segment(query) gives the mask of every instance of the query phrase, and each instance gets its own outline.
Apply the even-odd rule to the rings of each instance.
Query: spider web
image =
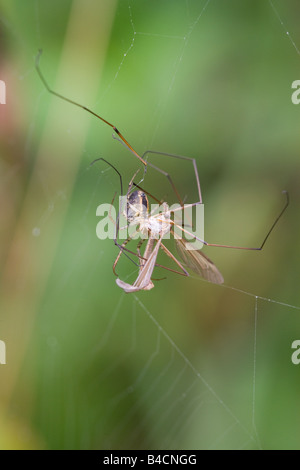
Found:
[[[138,165],[133,156],[114,140],[105,125],[64,103],[51,100],[47,124],[39,122],[44,101],[50,99],[35,75],[33,57],[38,47],[43,47],[42,70],[56,90],[98,112],[119,128],[135,149],[153,149],[197,158],[206,211],[206,237],[210,242],[231,243],[232,237],[253,244],[264,232],[266,220],[271,220],[281,202],[276,196],[279,189],[297,189],[297,183],[289,176],[299,168],[295,157],[297,121],[290,103],[290,85],[297,77],[299,49],[292,9],[297,10],[297,3],[277,1],[253,2],[253,17],[248,24],[249,43],[238,44],[242,13],[240,2],[194,1],[158,2],[116,2],[99,89],[91,82],[90,102],[86,102],[86,90],[75,87],[81,76],[69,82],[70,71],[62,72],[56,81],[48,63],[80,62],[74,51],[68,45],[59,59],[47,26],[59,18],[58,26],[62,39],[73,33],[62,25],[74,7],[73,2],[53,3],[52,10],[37,0],[31,3],[22,28],[19,18],[4,7],[0,18],[8,37],[24,51],[27,63],[20,62],[14,73],[30,88],[36,79],[36,88],[30,92],[30,101],[22,153],[33,168],[31,176],[37,201],[21,218],[31,239],[29,253],[44,263],[39,289],[25,311],[32,313],[34,331],[25,332],[24,356],[38,373],[33,385],[35,397],[30,425],[50,448],[73,448],[134,449],[299,448],[297,437],[297,369],[291,362],[291,343],[297,336],[299,306],[292,246],[297,254],[296,224],[288,213],[279,226],[259,260],[252,254],[214,250],[209,252],[227,280],[223,286],[214,286],[193,275],[185,280],[170,274],[150,292],[126,295],[115,287],[111,267],[117,253],[111,240],[99,241],[95,235],[97,204],[110,201],[120,185],[113,170],[100,163],[90,168],[89,163],[100,156],[112,161],[128,182]],[[194,175],[188,163],[166,158],[152,160],[172,175],[182,196],[193,203],[197,195]],[[260,98],[265,112],[250,104],[259,88],[257,75],[249,75],[245,57],[270,67]],[[143,183],[152,192],[166,199],[175,197],[163,176],[150,171]],[[120,271],[123,280],[134,281],[138,268],[124,259]],[[29,412],[17,395],[9,405],[23,421]],[[254,120],[268,119],[264,139],[260,133],[253,141]],[[44,126],[52,126],[46,143],[38,149],[33,136],[42,134]],[[226,104],[232,114],[233,130],[217,118],[218,111],[224,120]],[[245,86],[236,89],[236,102],[232,107],[226,95],[240,80]],[[275,50],[272,41],[281,48],[274,70],[268,58]],[[10,167],[4,166],[5,181],[10,181],[12,169],[18,172],[19,162]],[[267,85],[280,66],[286,74],[278,74],[274,89]],[[65,183],[66,173],[79,174],[73,186]],[[55,233],[57,240],[48,260],[47,248]],[[270,117],[281,104],[281,115],[276,123]],[[18,224],[12,224],[13,242],[18,242]],[[34,152],[44,155],[41,163],[30,160]],[[293,127],[284,126],[285,117],[296,122]],[[17,344],[23,336],[18,337],[6,341],[10,345]],[[4,320],[1,332],[9,331],[9,321]],[[291,157],[284,162],[277,147]],[[234,154],[227,165],[221,155]],[[37,280],[40,268],[29,268]],[[49,152],[51,139],[60,142]],[[24,190],[25,200],[21,212],[26,210],[28,195]],[[239,127],[234,115],[235,111],[242,119]],[[269,137],[274,139],[269,150],[266,141]],[[234,184],[236,189],[229,193],[228,186]],[[33,38],[27,35],[27,29],[33,30]],[[264,165],[258,161],[265,152]],[[280,99],[273,106],[277,91]],[[7,312],[11,303],[6,295]],[[251,85],[255,92],[245,93]],[[230,43],[229,34],[237,37]],[[157,7],[160,15],[152,15]],[[229,63],[222,63],[223,54]],[[96,77],[99,70],[93,65]]]

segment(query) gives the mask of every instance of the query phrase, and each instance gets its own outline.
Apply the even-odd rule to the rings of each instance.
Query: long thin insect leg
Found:
[[[146,256],[144,259],[141,255],[141,251],[140,251],[142,246],[145,241],[145,240],[143,237],[139,242],[137,246],[137,253],[139,257],[140,267],[141,269],[145,263],[146,259]]]
[[[262,250],[266,242],[274,228],[277,224],[280,219],[287,208],[289,204],[289,196],[287,191],[283,191],[283,192],[286,196],[286,202],[283,208],[271,226],[271,227],[267,233],[263,241],[259,247],[244,247],[232,245],[216,244],[207,242],[207,241],[202,240],[198,237],[182,227],[172,222],[172,225],[175,226],[181,230],[185,233],[191,236],[199,241],[205,245],[208,246],[227,248],[246,250],[258,251]]]
[[[180,195],[178,190],[170,174],[153,164],[149,162],[147,156],[150,155],[156,155],[165,156],[182,160],[192,162],[196,181],[198,193],[199,201],[197,201],[198,204],[202,204],[202,198],[199,175],[195,158],[192,158],[180,155],[165,153],[167,152],[161,152],[152,150],[148,150],[143,154],[142,158],[146,160],[148,166],[154,169],[163,175],[167,178],[175,194],[177,199],[182,207],[184,206],[184,202]],[[190,219],[188,224],[189,225],[193,225]],[[146,171],[146,166],[145,169]]]
[[[122,247],[122,245],[117,242],[117,239],[119,231],[119,221],[120,215],[118,212],[118,216],[116,222],[111,215],[111,212],[109,212],[109,217],[111,221],[115,224],[116,228],[116,233],[114,238],[114,242],[115,244],[124,254],[135,266],[139,266],[135,261],[131,259],[129,255],[126,253],[129,253],[135,256],[139,256],[137,254],[132,251],[127,249],[126,247]],[[123,195],[123,186],[122,177],[120,173],[115,166],[105,159],[101,157],[100,157],[91,162],[90,166],[94,165],[95,163],[99,161],[103,161],[113,169],[118,175],[120,179],[120,183],[121,195]],[[117,193],[115,192],[114,196],[112,200],[111,205],[112,206],[115,199]],[[137,170],[132,179],[129,186],[133,184],[132,181],[134,177],[135,177],[139,170]]]
[[[120,258],[123,253],[126,255],[126,253],[124,253],[124,249],[125,249],[126,245],[132,240],[132,236],[129,236],[123,243],[122,245],[117,244],[117,245],[120,249],[120,250],[115,261],[113,265],[113,271],[116,276],[118,276],[118,274],[116,272],[116,267],[118,263]],[[126,250],[133,254],[135,253],[128,250]],[[135,262],[134,264],[136,264]]]
[[[91,162],[89,166],[91,166],[95,164],[95,163],[99,161],[103,161],[108,165],[118,174],[120,181],[121,196],[122,194],[123,196],[123,188],[122,177],[120,173],[115,166],[105,159],[101,157],[98,158]]]
[[[146,166],[147,164],[143,158],[138,154],[128,142],[117,128],[112,124],[88,108],[62,95],[56,92],[50,88],[44,76],[41,71],[40,66],[40,58],[42,53],[42,49],[39,49],[36,59],[35,64],[37,72],[41,80],[48,92],[65,101],[76,106],[81,108],[99,119],[106,124],[111,127],[124,143],[129,150]]]
[[[199,175],[195,158],[192,158],[180,155],[172,154],[150,150],[147,150],[142,156],[142,158],[147,161],[147,165],[151,167],[165,176],[169,181],[173,189],[174,193],[175,193],[180,204],[183,205],[183,202],[176,187],[170,174],[161,169],[155,165],[149,162],[145,157],[152,154],[155,155],[167,156],[173,158],[175,158],[192,162],[194,170],[196,180],[199,199],[199,203],[202,204],[202,197],[200,183]]]
[[[161,247],[164,252],[176,263],[183,272],[174,271],[181,275],[188,276],[189,276],[189,274],[184,268],[182,265],[177,259],[166,247],[163,243],[161,243]]]

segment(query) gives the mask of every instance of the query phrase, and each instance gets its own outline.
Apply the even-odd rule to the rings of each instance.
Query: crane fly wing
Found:
[[[146,246],[145,252],[149,256],[145,262],[140,267],[140,271],[138,277],[133,285],[141,290],[148,290],[155,286],[152,284],[151,278],[153,271],[155,267],[156,261],[160,247],[161,242],[162,238],[160,238],[157,242],[154,248],[151,242],[153,240],[149,239],[147,246],[151,243],[151,249],[152,251],[150,256]]]
[[[217,284],[222,284],[224,280],[222,275],[212,261],[201,251],[192,249],[192,244],[181,238],[177,238],[179,239],[175,239],[177,249],[180,256],[186,265],[196,273],[208,281]]]
[[[131,285],[119,279],[116,279],[116,282],[119,287],[123,289],[126,293],[137,292],[141,290],[148,290],[153,289],[154,285],[151,279],[152,274],[155,267],[157,256],[161,245],[162,237],[156,243],[155,247],[153,247],[153,240],[149,239],[145,252],[148,257],[146,261],[142,262],[139,272],[138,276],[135,282]]]
[[[154,286],[155,285],[151,281],[143,287],[144,286],[135,286],[127,283],[117,278],[115,283],[127,293],[137,292],[141,290],[149,290],[153,288]]]

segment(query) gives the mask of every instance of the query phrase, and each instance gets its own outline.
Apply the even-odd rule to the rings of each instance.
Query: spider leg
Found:
[[[84,110],[96,117],[109,126],[110,126],[123,142],[128,149],[146,166],[147,164],[142,157],[138,154],[124,137],[120,131],[112,124],[93,111],[86,107],[58,93],[53,90],[49,87],[48,83],[45,78],[41,71],[39,63],[40,63],[40,58],[42,53],[42,49],[39,49],[38,53],[36,57],[35,66],[38,74],[41,80],[48,92],[59,98]]]
[[[112,217],[111,212],[112,208],[117,192],[115,192],[110,206],[110,210],[108,214],[109,219],[113,222],[116,228],[114,239],[114,244],[119,248],[120,252],[124,252],[124,254],[135,266],[139,265],[133,261],[127,253],[130,253],[131,255],[138,256],[134,251],[129,250],[125,247],[128,242],[134,237],[136,233],[134,234],[126,240],[127,243],[119,244],[117,240],[120,228],[119,226],[120,212],[119,212],[116,220]],[[89,166],[95,165],[94,164],[99,161],[104,161],[108,165],[118,174],[120,181],[120,185],[121,195],[123,195],[123,184],[122,177],[120,173],[115,166],[105,159],[101,157],[94,160]],[[126,196],[127,197],[133,185],[133,180],[136,176],[139,171],[138,169],[134,174],[129,184],[128,190]]]
[[[200,183],[199,175],[195,158],[188,157],[180,155],[165,153],[167,152],[160,152],[151,150],[147,150],[142,156],[143,160],[145,160],[147,165],[148,166],[154,169],[166,177],[170,183],[171,186],[181,206],[183,206],[183,201],[176,187],[170,174],[155,165],[151,163],[146,159],[147,155],[158,155],[170,157],[188,161],[191,161],[193,165],[196,181],[198,193],[199,201],[200,205],[202,202],[202,197]]]
[[[145,241],[145,240],[143,237],[139,242],[137,246],[137,253],[139,257],[139,261],[140,267],[141,268],[143,267],[146,261],[147,257],[145,252],[144,257],[141,256],[141,250],[140,252],[141,247]]]
[[[116,267],[122,254],[124,253],[136,266],[140,266],[134,262],[125,252],[125,250],[131,254],[137,256],[139,256],[137,254],[132,251],[126,249],[126,245],[131,241],[133,237],[131,236],[130,236],[121,244],[115,242],[115,245],[119,248],[119,252],[113,265],[113,271],[116,276],[118,276],[118,274],[116,272]]]
[[[189,274],[184,268],[182,265],[177,259],[166,247],[163,243],[161,243],[161,247],[164,252],[177,264],[182,271],[183,272],[176,271],[172,271],[174,272],[188,277],[189,275]]]
[[[172,222],[172,225],[175,226],[181,230],[185,233],[196,239],[202,243],[206,246],[220,247],[225,248],[239,249],[244,250],[261,251],[263,248],[268,238],[280,219],[287,208],[289,204],[289,195],[287,191],[283,191],[283,195],[284,193],[286,197],[286,201],[285,204],[283,208],[272,224],[261,244],[260,246],[256,247],[249,247],[230,245],[218,244],[210,243],[204,240],[202,240],[198,237],[182,227]]]

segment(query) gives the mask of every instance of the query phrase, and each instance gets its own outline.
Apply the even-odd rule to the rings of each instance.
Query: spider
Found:
[[[171,210],[166,202],[162,202],[162,212],[157,213],[149,212],[149,203],[146,194],[141,190],[135,190],[128,198],[127,208],[126,213],[129,224],[137,225],[137,231],[148,239],[146,247],[142,257],[141,252],[141,247],[146,238],[141,239],[137,246],[137,254],[139,258],[139,274],[133,285],[128,284],[118,278],[115,283],[127,293],[134,292],[141,290],[151,290],[154,286],[151,277],[155,266],[159,266],[156,262],[159,250],[162,249],[166,254],[170,258],[176,263],[181,271],[171,270],[174,272],[185,276],[189,276],[189,274],[180,262],[168,249],[162,241],[170,232],[175,236],[173,226],[180,227],[172,220],[171,215],[175,212]],[[188,242],[181,238],[175,238],[178,251],[186,264],[204,278],[214,283],[220,284],[224,282],[223,277],[212,261],[208,258],[199,250],[188,250]],[[116,266],[126,245],[132,240],[133,236],[129,236],[125,242],[121,245],[121,249],[113,265],[113,270],[116,275]],[[171,269],[164,266],[160,266],[165,269]]]
[[[289,204],[289,197],[287,191],[282,191],[286,196],[286,203],[273,223],[259,247],[246,247],[209,243],[193,234],[182,225],[178,224],[172,217],[177,211],[181,211],[185,208],[196,206],[199,202],[171,209],[165,201],[160,201],[154,196],[141,188],[138,184],[134,183],[134,179],[139,170],[133,175],[128,187],[126,198],[126,207],[122,209],[129,226],[137,227],[121,245],[118,241],[120,212],[115,222],[116,230],[114,242],[120,250],[113,265],[113,271],[117,278],[115,283],[127,293],[136,292],[142,290],[151,290],[154,286],[152,276],[153,271],[156,266],[184,276],[190,276],[183,264],[205,279],[210,282],[221,285],[224,281],[223,276],[213,262],[200,250],[195,250],[190,242],[175,233],[174,228],[179,229],[183,234],[187,234],[207,246],[261,251],[269,236]],[[133,284],[129,284],[118,278],[116,268],[122,254],[124,254],[132,260],[126,252],[139,258],[139,272],[137,278]],[[165,245],[163,241],[169,234],[173,235],[178,253],[184,263],[182,264]],[[179,270],[172,269],[156,262],[158,254],[161,249],[177,266]],[[136,234],[141,234],[142,238],[137,245],[136,252],[128,249],[126,245],[135,238]],[[157,213],[153,211],[149,212],[149,201],[147,195],[160,204],[161,210]],[[120,178],[121,194],[123,194],[123,186],[121,174],[111,163],[100,157],[92,163],[102,160],[114,169]],[[141,253],[141,248],[146,239],[148,240],[143,255]],[[196,169],[196,180],[198,180],[198,174]],[[198,198],[202,200],[200,193]],[[132,192],[133,187],[137,188]]]
[[[209,243],[192,234],[185,228],[175,223],[172,219],[172,214],[184,208],[183,201],[169,173],[156,166],[148,161],[148,155],[155,155],[166,156],[192,162],[194,170],[199,200],[188,206],[192,207],[202,203],[202,198],[199,177],[195,158],[148,150],[141,157],[132,147],[116,126],[88,108],[52,90],[43,75],[39,66],[42,50],[39,50],[35,62],[37,73],[48,92],[63,100],[84,110],[96,117],[113,129],[119,141],[144,165],[144,176],[148,166],[159,172],[167,178],[181,206],[175,210],[170,210],[169,205],[163,200],[162,212],[158,214],[149,213],[149,203],[146,194],[159,202],[156,198],[133,182],[136,173],[130,182],[127,193],[127,209],[125,213],[128,223],[137,225],[137,230],[149,237],[143,257],[140,251],[143,241],[138,244],[136,253],[130,250],[125,246],[132,240],[131,236],[122,244],[118,243],[119,223],[120,213],[116,221],[116,231],[114,243],[120,250],[112,269],[116,275],[116,266],[122,253],[131,259],[127,253],[139,257],[139,276],[132,286],[118,279],[116,283],[127,292],[131,292],[139,290],[148,290],[154,287],[150,277],[156,265],[185,276],[189,275],[183,266],[171,252],[167,249],[162,241],[164,237],[170,233],[174,235],[174,228],[177,228],[207,246],[261,251],[269,236],[289,204],[289,196],[286,190],[282,192],[286,194],[286,203],[269,230],[262,243],[259,247],[244,247]],[[208,281],[219,284],[223,283],[223,277],[212,261],[199,250],[194,250],[190,244],[184,238],[174,236],[175,240],[179,254],[187,266]],[[180,272],[155,263],[160,248],[178,265]],[[94,161],[102,160],[112,167],[120,177],[121,195],[123,195],[122,179],[118,170],[110,163],[103,158],[99,158]],[[138,188],[131,193],[133,186]]]

